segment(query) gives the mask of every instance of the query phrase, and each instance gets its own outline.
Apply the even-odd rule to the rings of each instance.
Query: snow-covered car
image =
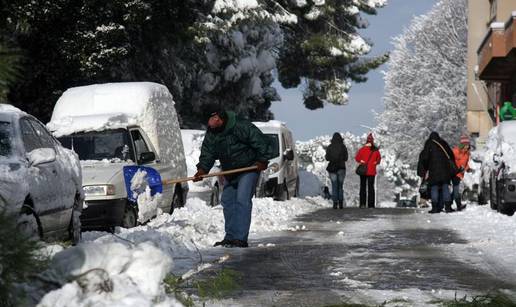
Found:
[[[149,82],[127,82],[91,85],[68,89],[58,100],[48,127],[64,146],[74,150],[78,155],[81,161],[83,176],[83,184],[86,197],[82,218],[83,226],[87,228],[112,228],[118,226],[129,228],[144,222],[162,212],[171,212],[177,207],[184,206],[189,188],[187,182],[167,184],[169,180],[187,177],[187,172],[182,141],[177,117],[172,96],[165,86]]]
[[[516,210],[516,121],[504,121],[490,131],[485,147],[484,157],[482,162],[481,171],[480,189],[479,196],[480,200],[489,199],[491,207],[501,213],[509,215],[513,215]]]
[[[204,130],[183,129],[181,132],[189,178],[193,176],[197,170],[196,166],[200,155],[200,151],[205,134]],[[221,197],[223,186],[221,182],[221,178],[215,177],[208,177],[201,181],[191,183],[189,195],[199,197],[206,200],[211,207],[220,204]],[[210,172],[216,172],[221,171],[219,166],[215,165]]]
[[[19,215],[18,220],[18,226],[21,231],[31,236],[38,237],[46,240],[70,238],[74,244],[80,240],[81,232],[80,218],[84,197],[82,191],[80,164],[77,155],[62,146],[37,119],[9,105],[0,105],[0,207],[8,212]]]
[[[253,122],[263,133],[271,139],[271,145],[276,156],[270,160],[268,169],[261,174],[257,189],[257,197],[273,197],[277,200],[288,200],[292,196],[297,197],[299,193],[298,159],[292,134],[285,124],[279,121],[270,121],[266,122]]]

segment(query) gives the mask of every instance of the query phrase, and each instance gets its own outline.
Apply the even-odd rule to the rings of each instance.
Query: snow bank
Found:
[[[498,168],[499,166],[494,160],[494,156],[498,160],[496,161],[505,163],[505,173],[516,173],[516,121],[505,121],[490,130],[484,148],[482,166],[484,169],[484,175],[489,176],[490,172]],[[484,178],[487,183],[490,178]]]
[[[158,303],[164,303],[168,306],[182,306],[171,298],[157,299],[165,294],[161,282],[172,267],[172,259],[153,244],[149,242],[145,242],[134,245],[112,242],[103,244],[97,243],[88,243],[75,247],[70,248],[56,254],[52,260],[50,269],[45,273],[49,276],[53,276],[55,280],[64,284],[62,288],[50,292],[44,296],[38,306],[65,306],[69,307],[76,306],[154,306]]]

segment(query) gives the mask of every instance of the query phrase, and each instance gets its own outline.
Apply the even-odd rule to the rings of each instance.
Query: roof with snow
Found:
[[[26,113],[19,109],[9,104],[0,103],[0,113],[13,113],[22,114],[26,114]]]
[[[99,84],[70,88],[64,92],[57,102],[53,112],[51,122],[65,117],[76,116],[88,116],[100,114],[106,114],[123,113],[134,116],[141,115],[149,101],[153,98],[167,96],[172,97],[166,86],[160,84],[149,82],[122,82],[120,83],[113,83]]]
[[[500,123],[498,127],[499,135],[506,141],[511,143],[516,144],[516,120],[512,120],[510,121],[504,121]]]
[[[282,127],[286,127],[286,124],[283,122],[275,120],[269,120],[271,121],[263,122],[253,122],[253,124],[257,126],[259,128],[276,128],[278,129]]]

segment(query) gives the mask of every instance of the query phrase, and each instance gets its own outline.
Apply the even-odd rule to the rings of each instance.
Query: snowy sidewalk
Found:
[[[222,266],[241,273],[240,289],[222,302],[211,302],[217,305],[263,306],[320,306],[349,302],[377,305],[390,300],[398,306],[418,306],[431,305],[431,301],[484,294],[491,290],[509,289],[516,290],[516,269],[506,270],[510,263],[495,261],[478,241],[478,236],[470,236],[471,242],[465,238],[472,228],[492,229],[497,221],[479,220],[492,213],[485,207],[470,206],[469,210],[462,213],[431,215],[422,210],[385,208],[381,209],[369,209],[347,208],[343,210],[324,209],[301,216],[294,221],[298,223],[297,231],[277,232],[271,235],[253,236],[249,250],[226,249],[230,257]],[[217,272],[221,267],[205,270],[205,277]],[[514,240],[507,248],[514,250]],[[506,222],[514,224],[514,219]]]

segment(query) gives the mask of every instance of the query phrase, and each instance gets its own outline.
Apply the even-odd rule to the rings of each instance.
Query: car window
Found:
[[[11,156],[12,152],[12,127],[10,123],[8,122],[0,122],[0,156],[4,157],[8,157]]]
[[[139,160],[140,155],[145,152],[149,152],[150,151],[144,139],[139,130],[131,130],[131,135],[134,143],[136,154],[137,159]]]
[[[27,119],[21,119],[20,121],[20,125],[22,136],[22,140],[24,144],[25,149],[27,153],[32,151],[38,148],[41,148],[41,144],[37,135],[31,124],[29,123]]]
[[[278,135],[276,134],[265,134],[265,136],[266,136],[270,139],[269,144],[271,147],[271,152],[275,155],[271,158],[275,158],[279,156],[279,146]]]
[[[41,144],[41,148],[54,148],[54,140],[50,134],[43,125],[38,122],[34,120],[29,120],[33,127],[35,132],[39,139]]]

